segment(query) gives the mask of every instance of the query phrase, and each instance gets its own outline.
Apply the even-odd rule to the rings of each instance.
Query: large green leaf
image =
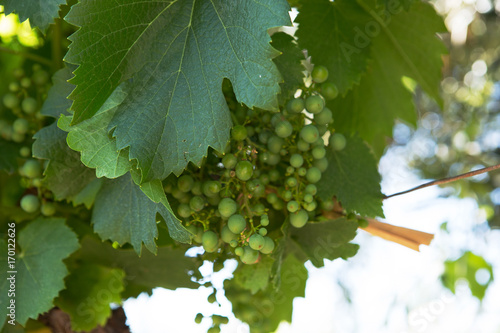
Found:
[[[370,53],[369,52],[372,39],[366,32],[370,33],[369,27],[373,20],[369,14],[365,12],[355,0],[337,0],[332,2],[327,0],[302,0],[300,10],[296,20],[299,25],[297,33],[299,45],[307,50],[312,59],[313,64],[327,66],[330,74],[329,80],[337,85],[340,93],[344,93],[360,81],[361,75],[365,72]]]
[[[244,289],[249,290],[253,295],[260,290],[264,290],[268,287],[273,261],[271,257],[266,255],[267,256],[261,256],[261,258],[257,264],[251,265],[240,264],[237,269],[233,272],[233,276],[234,282]]]
[[[328,200],[335,196],[336,198],[348,212],[355,212],[363,216],[376,217],[376,216],[383,217],[382,202],[383,197],[380,186],[381,178],[378,172],[375,158],[366,145],[358,136],[347,137],[346,145],[344,149],[340,151],[336,151],[328,147],[327,152],[328,167],[321,182],[318,183],[318,195],[324,200]]]
[[[6,291],[10,288],[8,277],[15,274],[15,319],[23,326],[29,318],[36,319],[40,313],[47,311],[53,307],[53,300],[64,287],[64,278],[69,272],[62,261],[79,248],[77,236],[64,224],[64,219],[56,218],[37,218],[17,234],[17,246],[21,249],[16,255],[15,267],[9,267],[6,255],[6,245],[4,239],[0,240],[3,250],[0,256],[0,265],[4,268],[0,273],[0,288],[2,292],[0,296],[0,327],[2,326],[8,312],[7,305],[11,303]],[[8,273],[13,270],[18,273]]]
[[[250,107],[277,109],[280,75],[272,59],[280,54],[269,45],[268,28],[290,24],[288,4],[283,0],[250,1],[246,0],[224,1],[189,0],[183,1],[141,1],[122,0],[113,2],[85,1],[72,8],[66,19],[71,23],[81,27],[71,38],[73,43],[65,60],[80,65],[72,82],[78,86],[72,93],[75,124],[92,117],[120,83],[133,77],[130,94],[119,107],[112,122],[119,150],[130,146],[130,158],[136,158],[142,171],[143,182],[153,179],[163,179],[173,172],[179,175],[190,160],[199,165],[209,145],[222,152],[229,137],[231,121],[221,88],[223,78],[227,78],[231,81],[238,100]],[[89,36],[100,36],[97,42]]]
[[[377,154],[381,155],[387,143],[386,138],[391,137],[394,120],[399,118],[413,125],[417,121],[411,94],[405,87],[402,82],[403,77],[409,77],[413,79],[432,97],[440,103],[439,90],[442,62],[441,57],[446,51],[443,43],[437,38],[436,33],[446,31],[443,20],[435,11],[431,5],[417,1],[409,11],[402,11],[385,21],[367,6],[365,10],[373,16],[373,22],[377,22],[381,32],[373,38],[371,50],[372,61],[370,68],[362,79],[359,86],[354,87],[344,98],[338,98],[329,103],[330,108],[334,111],[335,128],[343,133],[356,132],[372,146]]]
[[[59,296],[54,302],[57,306],[70,315],[71,321],[71,328],[75,331],[90,331],[99,325],[104,326],[111,313],[110,303],[115,303],[120,304],[122,300],[121,293],[124,289],[124,283],[125,273],[122,269],[116,268],[111,268],[94,264],[84,264],[73,271],[66,279],[66,289],[61,292]]]
[[[13,12],[17,13],[19,15],[20,21],[30,20],[30,24],[32,27],[37,26],[43,31],[47,30],[48,26],[54,22],[54,19],[59,17],[59,6],[66,4],[66,0],[0,0],[0,5],[4,5],[5,14],[9,14]]]
[[[56,122],[38,131],[34,136],[36,140],[33,145],[33,155],[38,158],[50,160],[44,172],[44,180],[45,186],[53,192],[57,200],[61,200],[66,199],[70,201],[77,195],[90,183],[96,178],[94,170],[87,168],[81,163],[79,154],[68,147],[66,143],[66,139],[67,133],[58,128]]]
[[[323,259],[333,260],[339,258],[346,259],[355,255],[360,247],[356,244],[349,243],[356,235],[356,231],[358,227],[357,221],[348,220],[344,218],[334,220],[312,223],[308,223],[304,227],[299,229],[293,228],[291,232],[291,239],[295,242],[297,247],[302,251],[306,260],[311,260],[311,263],[317,267],[323,267]]]
[[[157,200],[153,201],[142,191],[140,186],[136,185],[129,173],[116,179],[106,179],[96,198],[92,218],[95,232],[103,239],[109,239],[120,244],[129,243],[133,246],[136,252],[141,255],[142,242],[149,251],[156,253],[156,247],[155,240],[158,236],[156,213],[160,213],[167,222],[171,237],[182,242],[190,242],[189,232],[183,228],[173,214],[165,206],[158,191],[158,184],[147,183],[143,185],[147,193]],[[162,189],[160,182],[159,188]]]

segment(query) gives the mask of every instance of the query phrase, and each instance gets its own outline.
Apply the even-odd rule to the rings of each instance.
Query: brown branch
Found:
[[[411,189],[383,197],[383,200],[408,193],[431,186],[444,184],[470,177],[489,172],[500,168],[500,164],[492,166],[473,171],[468,172],[457,176],[445,178],[437,180],[415,187]]]

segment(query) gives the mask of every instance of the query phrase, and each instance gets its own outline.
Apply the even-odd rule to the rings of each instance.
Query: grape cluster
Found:
[[[345,137],[333,132],[333,112],[325,106],[325,99],[336,98],[336,87],[327,81],[328,73],[326,67],[318,66],[312,72],[312,85],[304,88],[296,98],[291,99],[281,111],[276,113],[235,105],[231,113],[234,125],[231,132],[231,139],[224,153],[210,152],[201,168],[190,168],[177,178],[173,177],[166,182],[165,189],[178,215],[191,233],[194,242],[202,245],[207,253],[229,250],[244,264],[253,264],[259,261],[259,256],[273,253],[276,243],[272,236],[278,235],[280,226],[287,221],[295,228],[301,228],[321,214],[320,209],[332,209],[333,201],[320,201],[317,196],[317,185],[328,166],[325,143],[326,133],[330,133],[330,145],[339,150],[345,146]]]
[[[1,97],[2,106],[0,108],[2,115],[0,122],[0,139],[20,145],[19,154],[21,165],[18,172],[22,177],[21,185],[27,189],[26,194],[20,199],[20,206],[26,213],[34,213],[39,211],[46,216],[52,216],[56,211],[55,204],[48,200],[51,194],[41,200],[41,187],[42,165],[40,161],[31,158],[32,135],[43,126],[44,117],[39,112],[43,100],[46,96],[50,85],[50,74],[39,65],[34,65],[28,77],[24,69],[18,68],[13,73],[15,80],[8,84],[8,92]]]

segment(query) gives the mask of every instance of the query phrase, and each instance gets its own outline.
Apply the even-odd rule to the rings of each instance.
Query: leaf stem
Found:
[[[500,164],[492,166],[483,168],[478,170],[472,171],[452,177],[449,177],[429,182],[413,188],[405,191],[400,192],[390,195],[384,197],[383,200],[397,196],[409,193],[417,190],[436,185],[439,185],[448,183],[462,179],[475,176],[480,174],[489,172],[500,168]]]
[[[3,52],[15,55],[18,55],[25,58],[30,59],[37,62],[48,66],[53,66],[52,61],[49,60],[43,57],[31,53],[13,50],[9,48],[3,47],[5,46],[0,46],[0,52]]]
[[[61,27],[61,19],[57,18],[53,27],[52,34],[52,67],[56,70],[62,68],[62,57],[61,42],[62,38]]]

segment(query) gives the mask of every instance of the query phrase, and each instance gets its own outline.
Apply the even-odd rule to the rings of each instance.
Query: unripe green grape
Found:
[[[242,141],[246,139],[248,134],[246,129],[245,126],[241,125],[237,125],[232,128],[232,138],[237,141]]]
[[[298,169],[297,172],[299,176],[304,177],[306,175],[307,171],[308,170],[304,167],[302,167]]]
[[[236,248],[238,245],[238,241],[236,240],[231,240],[229,243],[231,247]]]
[[[299,154],[293,154],[290,158],[290,165],[295,168],[300,168],[302,165],[304,161],[303,156]]]
[[[335,84],[334,84],[331,82],[326,82],[322,84],[321,89],[322,96],[327,100],[331,100],[336,98],[338,95],[338,89]]]
[[[192,210],[188,204],[183,203],[178,206],[177,211],[180,217],[185,218],[187,218],[191,216]]]
[[[300,151],[305,152],[309,151],[310,147],[310,144],[305,141],[301,139],[297,141],[297,149]]]
[[[288,150],[284,148],[282,148],[279,153],[281,156],[285,156],[288,155]]]
[[[273,209],[278,211],[283,209],[285,206],[285,202],[281,199],[278,200],[274,203],[272,204],[273,208]]]
[[[180,177],[179,176],[177,183],[177,187],[183,192],[190,192],[194,183],[194,179],[189,175],[184,175]]]
[[[335,133],[331,135],[329,139],[329,146],[336,151],[340,151],[344,149],[346,145],[346,139],[343,134],[337,133]]]
[[[317,189],[316,185],[312,184],[308,184],[305,189],[305,193],[313,195],[313,196],[316,195],[317,191]]]
[[[303,111],[305,107],[305,103],[303,99],[301,98],[296,98],[289,100],[286,107],[287,111],[293,114],[297,114],[302,112]]]
[[[266,199],[269,204],[272,204],[274,203],[278,200],[278,196],[274,193],[272,192],[267,195]]]
[[[358,219],[358,224],[360,228],[365,228],[369,226],[369,222],[366,219],[362,218],[360,219]]]
[[[280,178],[280,172],[278,170],[274,169],[273,169],[268,172],[269,177],[269,180],[273,182],[275,182],[279,180]]]
[[[216,181],[206,181],[203,185],[203,195],[204,193],[207,197],[211,197],[214,196],[218,194],[221,188],[220,182]]]
[[[317,126],[320,137],[322,137],[328,130],[328,126],[326,125],[321,125],[317,124],[316,126]],[[322,140],[317,140],[320,141]]]
[[[204,316],[200,313],[198,313],[195,318],[195,323],[200,324]]]
[[[21,118],[17,118],[13,123],[13,128],[14,132],[21,134],[26,134],[29,128],[29,122],[25,119]]]
[[[265,124],[269,123],[271,119],[271,114],[269,113],[265,113],[261,118],[262,122]]]
[[[248,246],[245,246],[243,249],[244,251],[240,258],[241,261],[245,264],[255,264],[258,260],[259,256],[259,252],[253,249]]]
[[[45,216],[51,216],[55,214],[56,210],[56,206],[51,202],[46,202],[42,204],[40,209],[42,214]]]
[[[12,82],[10,83],[9,84],[9,91],[14,92],[15,92],[19,91],[20,87],[19,83],[17,82]]]
[[[260,252],[264,254],[268,254],[272,253],[275,247],[274,241],[269,237],[264,237],[264,245]]]
[[[287,190],[286,190],[282,192],[282,199],[286,201],[290,201],[292,199],[293,195],[291,191]]]
[[[286,179],[286,185],[290,187],[295,187],[297,184],[297,179],[294,177],[290,177]]]
[[[314,199],[313,195],[312,195],[308,193],[307,192],[304,196],[303,200],[305,201],[303,202],[310,203],[314,200]]]
[[[292,166],[288,166],[286,169],[286,175],[290,175],[294,173],[295,172],[295,168]]]
[[[321,83],[325,82],[328,78],[329,73],[327,68],[325,66],[317,65],[316,65],[313,70],[311,74],[313,81],[317,83]]]
[[[313,125],[312,124],[308,124],[302,128],[300,132],[300,136],[302,140],[308,143],[313,143],[317,141],[319,137],[319,133],[317,128]]]
[[[326,201],[322,201],[321,206],[322,209],[328,211],[330,211],[334,209],[335,203],[334,204],[333,200],[324,200]]]
[[[22,168],[23,168],[23,173],[26,177],[31,178],[37,178],[41,176],[42,171],[40,163],[37,160],[31,159],[27,161],[26,161]]]
[[[281,156],[279,154],[275,154],[271,153],[269,156],[268,160],[265,162],[269,165],[273,166],[279,164],[279,163],[281,160]]]
[[[264,173],[259,176],[259,180],[261,184],[265,185],[269,184],[270,180],[270,178],[268,174]]]
[[[40,206],[40,202],[37,196],[30,194],[28,194],[23,197],[20,202],[20,205],[23,210],[28,213],[32,213],[37,212]]]
[[[219,202],[218,206],[218,210],[220,214],[223,218],[228,218],[234,214],[236,212],[237,208],[237,204],[233,199],[229,198],[224,198]]]
[[[324,147],[314,147],[312,151],[312,155],[314,159],[321,159],[325,157],[326,153],[326,151]]]
[[[269,224],[269,218],[267,214],[265,214],[261,216],[260,223],[263,226],[268,226]]]
[[[193,236],[193,240],[197,243],[201,244],[202,243],[202,239],[204,232],[203,228],[199,227],[196,228],[196,233],[194,237]]]
[[[201,211],[204,207],[205,205],[205,200],[203,197],[199,196],[193,196],[190,200],[189,205],[191,209],[197,212]]]
[[[281,138],[275,135],[273,135],[273,136],[269,138],[267,145],[269,151],[275,154],[281,153],[280,152],[284,143],[284,140]]]
[[[239,234],[245,229],[246,225],[246,221],[244,217],[242,215],[238,214],[233,214],[228,220],[228,226],[229,230],[235,234]]]
[[[235,248],[235,254],[238,256],[242,256],[244,253],[244,251],[242,247],[239,247]]]
[[[202,240],[202,245],[205,251],[211,253],[216,251],[217,250],[218,242],[218,237],[216,233],[212,231],[208,230],[203,233]]]
[[[21,86],[25,88],[29,88],[31,85],[31,79],[27,77],[25,77],[20,80],[20,82]]]
[[[264,237],[259,234],[253,234],[249,239],[249,246],[253,249],[258,251],[259,250],[264,246]]]
[[[303,210],[299,210],[289,215],[289,219],[292,226],[296,228],[302,228],[307,222],[309,218],[307,211]]]
[[[315,160],[313,163],[314,166],[318,168],[321,172],[325,172],[328,167],[328,161],[326,157],[323,157],[323,158]]]
[[[42,185],[42,180],[40,178],[36,178],[32,180],[32,185],[38,188],[40,188]]]
[[[287,210],[292,213],[296,212],[299,208],[300,206],[297,201],[292,200],[287,203]]]
[[[261,185],[261,184],[260,180],[256,179],[254,179],[249,181],[248,181],[245,186],[248,191],[253,192],[257,189],[257,187]]]
[[[46,71],[42,70],[38,70],[34,72],[32,78],[33,81],[36,85],[41,86],[45,85],[48,81],[49,79],[49,75]]]
[[[219,194],[216,194],[210,197],[207,197],[207,201],[209,205],[214,206],[218,206],[218,205],[221,200],[221,198]]]
[[[265,213],[265,206],[261,203],[259,202],[252,207],[252,211],[255,216],[260,216]]]
[[[323,100],[320,96],[316,95],[312,95],[307,98],[305,102],[305,106],[307,111],[311,113],[316,114],[320,113],[323,109],[325,105]]]
[[[34,98],[30,97],[26,97],[22,102],[21,107],[23,111],[27,114],[31,114],[35,112],[37,109],[37,102]]]
[[[14,132],[12,127],[10,126],[6,126],[0,130],[0,136],[6,140],[11,140],[12,136]]]
[[[259,234],[262,236],[266,236],[268,231],[267,230],[266,228],[260,228],[259,230]]]
[[[317,183],[321,178],[321,172],[319,169],[319,168],[313,166],[308,169],[306,175],[306,179],[311,183]]]
[[[203,194],[202,187],[202,183],[198,181],[195,181],[191,189],[191,193],[194,195],[201,195]]]
[[[29,157],[31,154],[31,149],[29,147],[25,146],[23,147],[21,147],[19,152],[22,157]]]
[[[305,203],[304,207],[308,212],[312,212],[316,210],[317,206],[317,205],[316,201],[313,201],[309,203]]]
[[[222,241],[226,243],[230,243],[231,241],[236,240],[237,242],[238,237],[239,236],[231,232],[227,225],[223,227],[221,231],[221,237]]]
[[[195,225],[191,224],[191,225],[185,227],[187,231],[191,234],[190,237],[193,238],[194,238],[197,232],[197,227]]]
[[[263,144],[267,144],[268,140],[272,134],[272,133],[266,130],[259,133],[259,142],[261,142]]]
[[[8,109],[12,109],[18,106],[19,105],[19,101],[18,97],[14,94],[10,93],[6,93],[3,97],[3,103]]]
[[[247,132],[247,137],[251,137],[255,134],[255,130],[254,127],[250,126],[246,126]]]
[[[274,128],[278,122],[285,120],[285,117],[280,113],[275,113],[271,118],[271,124]]]
[[[17,143],[22,143],[25,139],[25,134],[21,134],[21,133],[14,132],[12,135],[11,140]]]
[[[321,125],[327,125],[333,122],[333,117],[332,112],[329,108],[325,107],[324,107],[322,111],[317,114],[314,115],[314,120],[316,124]]]
[[[286,121],[288,120],[285,120],[278,122],[275,127],[275,132],[278,136],[282,138],[286,138],[290,136],[291,135],[293,131],[293,127],[290,122]]]
[[[180,201],[187,201],[182,199],[189,199],[189,197],[187,193],[180,191],[181,190],[177,187],[175,187],[172,191],[172,196],[176,199]]]
[[[252,177],[253,173],[253,165],[248,161],[242,161],[238,162],[235,168],[235,171],[237,178],[243,181],[247,181],[248,180]]]
[[[234,168],[235,167],[237,163],[237,159],[234,155],[230,154],[226,154],[222,159],[222,163],[226,169],[230,170]]]

